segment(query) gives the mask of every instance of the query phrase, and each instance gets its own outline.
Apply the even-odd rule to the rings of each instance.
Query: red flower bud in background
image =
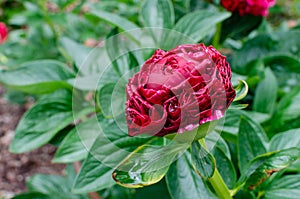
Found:
[[[246,14],[257,16],[267,16],[269,7],[271,7],[275,5],[275,1],[277,0],[221,0],[221,5],[226,9],[229,11],[234,12],[236,11],[237,12],[242,16]]]
[[[231,70],[226,58],[211,46],[207,47],[202,44],[188,44],[181,45],[167,52],[158,49],[150,59],[145,62],[140,71],[130,79],[126,88],[127,97],[126,108],[126,117],[130,136],[133,136],[145,133],[158,136],[163,136],[172,133],[189,131],[204,123],[219,119],[224,116],[224,113],[232,102],[236,95],[231,83]]]
[[[7,38],[8,32],[8,30],[5,24],[1,22],[0,23],[0,44],[5,42]]]

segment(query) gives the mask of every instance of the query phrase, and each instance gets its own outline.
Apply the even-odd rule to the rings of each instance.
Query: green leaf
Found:
[[[145,1],[142,7],[141,14],[144,24],[145,27],[151,27],[166,28],[171,29],[173,26],[175,19],[174,13],[174,9],[171,1],[169,0],[145,0]]]
[[[229,108],[229,109],[233,109],[240,110],[247,108],[249,105],[250,104],[236,104],[232,103]]]
[[[120,16],[119,15],[107,12],[101,10],[91,9],[91,13],[103,20],[104,20],[113,25],[125,31],[127,31],[127,33],[135,42],[139,43],[141,33],[140,30],[138,30],[140,27],[128,20],[127,19]],[[135,30],[133,31],[128,31],[130,30]]]
[[[297,199],[299,198],[300,190],[300,183],[299,178],[300,180],[300,174],[295,174],[297,175],[287,175],[275,180],[271,182],[269,186],[266,188],[264,196],[265,199]]]
[[[236,97],[235,97],[234,101],[238,101],[241,100],[246,97],[246,96],[248,92],[248,84],[243,80],[239,80],[239,84],[238,85],[235,89],[236,93]]]
[[[222,21],[230,16],[230,12],[216,12],[205,10],[200,10],[193,12],[186,15],[179,20],[176,24],[174,28],[174,30],[178,31],[192,38],[193,40],[198,41],[202,40],[206,36],[213,30],[216,24]]]
[[[54,198],[61,199],[88,199],[88,195],[76,195],[72,193],[71,192],[72,180],[68,179],[68,177],[59,176],[51,175],[38,174],[28,179],[26,183],[28,188],[31,192],[37,192],[42,193],[49,196],[51,198],[56,197]]]
[[[163,179],[157,183],[150,186],[145,187],[141,189],[128,189],[130,190],[134,190],[135,193],[132,199],[142,199],[140,198],[147,199],[160,198],[167,199],[171,199],[171,197],[168,191],[165,179]]]
[[[228,37],[236,39],[240,39],[245,37],[255,29],[261,24],[263,17],[259,16],[247,15],[241,16],[237,13],[233,13],[231,17],[225,20],[222,25],[221,40],[222,41],[223,41]]]
[[[91,51],[91,49],[85,46],[78,43],[67,37],[63,37],[59,39],[62,46],[75,63],[78,68],[81,66],[84,61],[88,56],[88,55]]]
[[[65,91],[63,92],[57,92],[43,97],[32,107],[25,113],[18,125],[15,132],[14,138],[9,148],[11,152],[16,153],[21,153],[32,150],[41,146],[49,142],[58,132],[64,128],[73,121],[72,104],[72,96],[70,92]]]
[[[300,77],[300,61],[298,57],[294,55],[290,55],[280,54],[278,55],[269,55],[264,58],[265,65],[269,66],[272,70],[274,74],[276,77],[279,87],[283,92],[287,93],[291,91],[294,87],[300,86],[300,82],[298,80]]]
[[[99,87],[107,83],[113,82],[117,82],[120,77],[119,76],[113,68],[112,65],[109,55],[108,56],[107,51],[105,48],[97,47],[98,48],[94,48],[82,64],[80,68],[78,73],[79,75],[75,78],[69,79],[68,82],[70,84],[75,88],[79,89],[80,90],[87,90],[96,91],[100,88]]]
[[[285,95],[279,103],[277,109],[277,113],[280,117],[281,122],[285,122],[286,121],[295,119],[300,116],[300,106],[298,102],[299,102],[300,98],[300,87],[298,87],[289,93],[290,94]]]
[[[168,172],[166,176],[166,180],[169,192],[173,199],[189,199],[194,198],[203,199],[207,199],[218,198],[213,195],[206,184],[201,177],[196,174],[191,164],[191,160],[189,155],[186,151],[175,163],[173,163],[170,167]]]
[[[140,56],[144,62],[143,58],[135,49],[139,47],[136,47],[124,34],[120,33],[119,35],[117,30],[115,29],[110,33],[115,35],[113,35],[106,39],[106,43],[105,46],[109,57],[117,74],[120,76],[129,75],[126,73],[132,72],[131,70],[134,68],[139,66],[138,58],[135,56]]]
[[[205,142],[207,146],[208,151],[212,151],[214,148],[215,147],[219,147],[226,155],[230,160],[231,158],[230,150],[226,142],[221,136],[220,134],[215,131],[214,131],[210,133],[205,137]]]
[[[276,78],[270,68],[265,69],[265,77],[263,81],[259,83],[259,84],[255,91],[253,106],[254,111],[265,113],[272,115],[274,111],[277,97],[277,83]]]
[[[216,130],[221,133],[222,137],[226,140],[235,143],[237,143],[237,139],[239,128],[241,116],[243,117],[252,119],[258,123],[260,123],[264,122],[270,118],[270,116],[265,114],[256,112],[239,110],[235,109],[228,109],[226,113],[224,125],[223,123],[221,126],[217,126]]]
[[[87,158],[84,162],[80,171],[76,179],[72,190],[76,193],[85,193],[104,189],[110,187],[115,184],[115,183],[112,177],[112,174],[115,168],[133,151],[138,147],[148,141],[151,138],[133,137],[129,137],[127,134],[127,127],[125,119],[122,114],[122,118],[109,119],[101,117],[99,117],[99,125],[100,123],[99,135],[93,145]]]
[[[77,193],[86,193],[101,190],[113,186],[115,183],[111,176],[114,169],[110,167],[105,165],[98,160],[93,155],[89,154],[86,160],[83,162],[82,167],[74,183],[72,192]],[[120,159],[118,159],[118,161],[123,161]],[[98,141],[96,138],[96,142]],[[117,161],[116,164],[118,164]]]
[[[101,109],[102,113],[105,117],[110,118],[113,116],[112,109],[112,103],[113,101],[112,96],[114,89],[116,85],[115,83],[110,83],[106,84],[101,88],[97,94],[97,102],[99,106]]]
[[[80,77],[91,76],[98,76],[98,77],[97,81],[102,74],[107,70],[107,68],[111,67],[111,61],[109,57],[105,48],[100,46],[98,46],[94,48],[93,49],[89,54],[87,58],[83,61],[80,68],[79,69],[79,74],[76,78]],[[97,86],[96,82],[94,82],[94,86],[96,84]]]
[[[236,109],[228,109],[226,112],[226,114],[224,120],[225,120],[224,124],[218,125],[216,128],[217,132],[221,133],[221,135],[224,139],[232,142],[235,143],[237,142],[237,138],[239,126],[241,115],[245,114],[244,113],[244,111]]]
[[[50,197],[41,193],[37,192],[27,192],[29,193],[25,193],[19,194],[13,197],[12,199],[51,199]]]
[[[95,122],[95,118],[93,117],[83,122],[76,126],[76,128],[72,129],[69,133],[64,139],[56,152],[53,160],[52,161],[56,163],[69,163],[79,161],[84,159],[87,157],[88,153],[94,142],[99,133],[99,127],[97,122]]]
[[[249,162],[250,161],[257,156],[263,154],[267,152],[267,146],[268,140],[266,135],[264,131],[260,125],[251,119],[249,118],[241,117],[240,126],[239,124],[238,141],[238,154],[239,166],[242,172],[244,172],[246,167]]]
[[[203,179],[207,179],[212,177],[215,171],[216,167],[216,163],[214,157],[202,147],[198,141],[192,143],[192,163],[196,171]]]
[[[278,104],[277,108],[272,119],[271,118],[272,123],[271,130],[274,132],[282,131],[294,128],[296,128],[300,127],[299,119],[300,115],[300,106],[299,102],[300,98],[300,87],[297,87],[283,97]]]
[[[288,131],[279,133],[274,136],[271,140],[270,143],[270,147],[269,151],[273,151],[286,149],[296,147],[300,147],[300,129],[293,129]]]
[[[287,168],[287,172],[291,171],[292,172],[296,172],[300,173],[300,160],[295,161],[292,165],[291,165]]]
[[[174,142],[168,142],[163,138],[158,138],[160,139],[155,139],[139,147],[126,158],[116,169],[113,173],[113,177],[116,182],[121,185],[127,187],[136,188],[151,185],[161,180],[167,172],[169,167],[172,163],[177,155],[183,151],[188,148],[188,144],[181,144]]]
[[[246,182],[245,186],[248,188],[254,188],[264,181],[260,179],[265,179],[271,174],[287,167],[298,159],[300,158],[300,149],[298,148],[289,148],[291,149],[286,149],[284,150],[267,153],[257,157],[250,162],[247,167],[244,171],[245,171],[241,176],[236,186],[240,185]]]
[[[95,91],[99,89],[99,87],[105,84],[110,83],[114,83],[118,81],[119,80],[119,76],[116,73],[112,68],[111,66],[106,67],[106,69],[104,66],[106,65],[101,65],[103,66],[104,70],[98,73],[97,72],[93,75],[79,76],[73,79],[71,79],[67,82],[70,84],[75,88],[80,90],[84,90],[86,91],[90,90],[91,91]]]
[[[104,190],[99,193],[100,196],[101,194],[101,198],[116,199],[133,199],[134,194],[135,196],[135,191],[137,191],[133,189],[129,189],[118,185],[116,185]]]
[[[237,178],[236,172],[234,166],[231,161],[225,153],[220,147],[216,146],[213,150],[213,152],[212,153],[216,161],[216,165],[223,179],[226,184],[230,189],[234,188]]]
[[[248,111],[244,113],[247,113],[248,116],[258,123],[262,124],[263,123],[270,119],[270,115],[258,112],[250,111]]]
[[[291,64],[284,64],[284,67],[282,67],[284,61],[282,62],[275,61],[273,66],[270,66],[276,75],[274,69],[279,68],[277,72],[279,78],[282,72],[288,70],[288,71],[297,69],[299,72],[299,67],[295,67],[300,65],[297,57],[300,56],[299,50],[300,42],[299,36],[300,32],[299,30],[294,30],[290,31],[279,31],[271,35],[267,34],[259,34],[255,37],[249,40],[244,44],[242,48],[237,51],[233,56],[232,69],[240,74],[247,74],[251,68],[245,67],[249,62],[256,60],[260,58],[266,58],[269,56],[279,56],[296,57],[296,66],[294,61],[290,62],[291,59],[287,59],[285,60]],[[291,76],[286,76],[286,81],[290,79]],[[266,66],[270,64],[270,62],[266,62]]]
[[[35,94],[49,93],[61,88],[72,88],[67,82],[68,79],[75,77],[75,74],[64,64],[56,61],[50,60],[43,60],[41,61],[37,61],[29,62],[25,63],[18,68],[14,69],[15,70],[0,71],[0,82],[1,82],[15,89],[25,92]]]
[[[234,198],[237,199],[247,199],[245,198],[250,199],[256,199],[256,197],[254,193],[252,192],[247,191],[249,190],[240,190],[235,196]]]

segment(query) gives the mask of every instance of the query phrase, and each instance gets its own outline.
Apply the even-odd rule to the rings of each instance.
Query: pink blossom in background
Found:
[[[8,34],[8,30],[5,24],[1,22],[0,23],[0,44],[5,42],[7,38]]]
[[[277,0],[221,0],[221,5],[226,9],[231,12],[237,12],[242,16],[247,14],[257,16],[267,16],[269,8],[275,5],[276,1]]]

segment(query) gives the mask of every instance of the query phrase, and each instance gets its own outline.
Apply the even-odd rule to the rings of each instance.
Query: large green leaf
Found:
[[[63,63],[51,60],[44,60],[42,61],[36,61],[24,63],[20,67],[13,70],[0,71],[0,82],[1,82],[13,88],[24,92],[36,94],[49,93],[61,88],[72,88],[66,81],[71,78],[74,78],[75,74]]]
[[[68,177],[49,175],[39,174],[35,175],[27,180],[27,185],[28,189],[32,192],[38,192],[49,196],[49,198],[64,199],[86,199],[90,198],[86,195],[76,195],[72,193],[71,192],[72,181],[74,177],[74,172],[70,173],[71,168],[68,168]]]
[[[117,185],[115,185],[111,187],[100,192],[99,195],[102,197],[100,198],[117,199],[133,199],[134,193],[135,195],[135,191],[134,189],[130,189]]]
[[[69,83],[75,88],[81,90],[86,90],[95,91],[100,88],[104,85],[108,83],[114,83],[118,81],[119,77],[116,73],[112,68],[113,67],[109,66],[105,67],[105,63],[104,65],[100,65],[100,68],[103,67],[103,71],[97,72],[93,75],[79,76],[75,78],[69,80],[68,83]]]
[[[253,107],[254,111],[265,113],[272,115],[275,108],[275,105],[277,97],[277,83],[276,78],[270,68],[265,69],[265,77],[263,81],[259,83],[258,87],[256,89],[254,97]]]
[[[72,59],[75,63],[78,68],[81,66],[84,61],[88,56],[88,55],[91,51],[91,49],[85,46],[78,43],[67,37],[63,37],[59,39],[62,46],[66,52]]]
[[[296,80],[300,79],[300,61],[298,57],[294,55],[278,54],[280,55],[274,55],[266,56],[264,60],[265,64],[271,68],[277,80],[279,88],[279,91],[286,93],[290,92],[294,87],[300,86],[300,82]]]
[[[177,155],[187,149],[189,145],[184,143],[168,142],[163,138],[158,138],[160,139],[155,139],[139,147],[124,160],[116,169],[113,174],[115,181],[119,184],[126,187],[139,187],[148,186],[152,184],[156,183],[162,179],[167,172],[169,167],[172,163]]]
[[[169,0],[145,0],[145,1],[142,7],[141,14],[144,24],[145,27],[151,27],[166,28],[171,29],[173,26],[175,19],[173,6],[171,1]]]
[[[140,30],[138,30],[140,27],[125,18],[115,14],[100,10],[92,9],[91,12],[93,14],[101,19],[102,19],[115,26],[125,31],[128,31],[127,33],[135,42],[139,43],[141,33]],[[129,31],[130,30],[135,30],[133,31]]]
[[[207,179],[212,177],[215,171],[216,167],[216,163],[214,157],[208,152],[201,145],[198,141],[196,141],[192,143],[192,153],[191,151],[192,159],[192,163],[196,171],[203,179]]]
[[[130,190],[134,190],[135,193],[132,199],[141,199],[139,198],[147,199],[160,198],[167,199],[171,199],[171,197],[168,191],[165,179],[163,179],[157,183],[150,186],[145,187],[141,189],[128,189]]]
[[[87,119],[89,120],[83,122],[76,126],[76,128],[72,129],[69,133],[64,139],[56,152],[53,160],[51,161],[58,163],[69,163],[77,161],[82,160],[87,157],[89,151],[97,137],[99,133],[99,127],[97,122],[95,122],[95,118],[94,117],[90,119]]]
[[[267,146],[268,140],[266,135],[264,131],[260,125],[254,121],[249,118],[241,117],[240,126],[239,124],[238,141],[238,154],[239,166],[242,172],[244,172],[246,167],[249,162],[250,161],[257,156],[263,154],[267,152]]]
[[[101,88],[97,94],[97,102],[100,108],[103,115],[108,118],[111,118],[113,114],[112,109],[113,104],[112,97],[113,92],[116,85],[115,83],[110,83],[106,84]]]
[[[284,150],[267,153],[257,157],[250,162],[245,170],[242,174],[237,184],[237,186],[241,185],[245,183],[246,188],[250,188],[252,189],[259,185],[261,183],[274,172],[276,172],[287,167],[298,159],[300,159],[300,149],[298,148],[289,148],[291,149],[286,149]]]
[[[247,15],[241,16],[236,12],[234,12],[231,17],[225,20],[222,24],[221,41],[223,41],[228,37],[236,39],[240,39],[246,37],[249,33],[255,29],[261,24],[263,17],[259,16]]]
[[[278,60],[274,62],[273,66],[270,67],[273,69],[280,68],[280,70],[277,77],[280,77],[283,71],[295,71],[295,70],[299,71],[299,67],[294,67],[299,65],[299,60],[295,66],[295,61],[300,54],[298,48],[300,41],[299,37],[300,31],[298,30],[294,30],[292,31],[279,31],[275,33],[272,33],[272,35],[263,33],[264,34],[259,34],[255,37],[250,39],[244,44],[242,48],[237,51],[233,56],[233,60],[232,65],[233,70],[241,74],[246,74],[252,69],[246,66],[252,61],[256,60],[260,58],[265,59],[266,65],[269,65],[273,58],[278,57],[294,57],[294,59],[286,59],[286,61],[278,62]],[[288,62],[291,64],[286,64]],[[284,67],[280,66],[284,65]]]
[[[95,81],[98,81],[99,78],[110,65],[111,63],[110,59],[105,48],[101,46],[97,46],[89,53],[87,58],[81,63],[77,77],[86,76],[94,76],[92,75],[98,76],[98,79]],[[96,82],[94,83],[95,85],[96,83]]]
[[[264,196],[265,199],[298,199],[300,194],[300,174],[295,174],[297,175],[287,175],[273,181],[269,184],[265,191]]]
[[[127,39],[126,35],[122,34],[123,33],[117,34],[118,32],[115,28],[111,33],[113,35],[106,39],[105,48],[106,46],[107,53],[117,74],[120,76],[129,75],[126,73],[133,72],[130,70],[139,66],[139,61],[142,57],[143,62],[144,60],[140,53],[138,53],[135,49],[139,48],[130,41],[132,40]],[[130,76],[133,75],[132,73]]]
[[[300,98],[300,87],[298,87],[288,94],[279,102],[277,110],[277,114],[279,115],[282,122],[284,122],[290,120],[295,119],[300,116],[300,106],[298,102],[299,102]]]
[[[103,47],[97,47],[96,49],[95,47],[81,65],[79,69],[78,76],[75,78],[70,79],[68,82],[70,84],[75,88],[82,90],[88,90],[95,91],[97,90],[106,83],[117,82],[120,77],[113,68],[112,63],[108,54],[107,50]]]
[[[236,184],[237,177],[235,169],[231,161],[225,153],[220,147],[216,146],[213,151],[212,153],[216,161],[216,164],[217,168],[221,175],[223,179],[226,184],[230,189],[234,188],[235,182]]]
[[[193,12],[186,15],[179,20],[176,24],[174,28],[174,30],[178,31],[190,37],[194,40],[197,41],[202,40],[206,36],[212,31],[216,24],[222,21],[230,16],[230,13],[226,12],[216,12],[205,10],[199,10],[194,12]]]
[[[208,151],[211,151],[215,148],[213,147],[217,147],[221,149],[230,160],[231,158],[231,156],[229,147],[225,140],[222,138],[220,134],[215,131],[214,131],[210,133],[205,137],[205,142],[207,146]]]
[[[51,199],[50,197],[44,194],[37,192],[29,192],[27,193],[23,193],[15,196],[11,199]]]
[[[82,167],[74,183],[73,190],[72,192],[77,193],[86,193],[103,189],[108,188],[114,185],[115,183],[111,175],[114,169],[105,165],[98,160],[93,155],[89,154],[89,155],[85,161],[83,162]],[[123,161],[120,158],[119,161]],[[98,141],[96,138],[96,142]],[[117,161],[116,164],[118,164]]]
[[[168,172],[166,176],[166,180],[170,194],[173,199],[189,199],[193,198],[202,199],[207,199],[218,198],[213,195],[206,184],[201,177],[196,174],[191,164],[191,160],[190,155],[186,152],[174,163],[170,167]]]
[[[274,136],[271,140],[270,143],[270,147],[269,151],[273,151],[286,149],[296,147],[300,147],[300,129],[293,129],[288,131],[279,133]]]
[[[254,120],[258,123],[262,123],[270,118],[270,116],[266,114],[256,112],[239,110],[235,109],[228,109],[226,113],[225,118],[225,122],[218,126],[217,126],[216,130],[221,133],[222,137],[226,140],[237,144],[237,140],[240,122],[241,116],[245,118],[249,118]]]
[[[28,110],[22,118],[17,127],[15,133],[14,138],[10,146],[10,151],[14,153],[20,153],[32,150],[41,146],[45,144],[51,140],[57,133],[73,121],[72,104],[72,96],[70,92],[64,91],[60,91],[55,93],[47,95],[42,98],[32,107]]]
[[[74,192],[78,193],[84,192],[88,192],[105,189],[111,186],[115,183],[112,177],[112,174],[115,168],[133,151],[139,146],[148,141],[150,138],[132,137],[127,136],[127,128],[125,118],[105,119],[107,118],[100,117],[99,120],[100,127],[99,131],[99,135],[95,141],[86,160],[85,160],[79,173],[75,181],[73,188]]]
[[[300,98],[300,87],[297,87],[291,91],[282,98],[278,104],[278,105],[273,117],[270,122],[272,122],[271,124],[271,128],[270,133],[276,134],[274,133],[300,127],[299,116],[300,118],[300,106],[299,102]]]

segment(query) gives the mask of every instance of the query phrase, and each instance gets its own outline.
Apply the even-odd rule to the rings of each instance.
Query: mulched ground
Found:
[[[8,151],[8,147],[13,137],[14,131],[20,118],[27,109],[28,105],[15,105],[11,104],[3,98],[5,90],[0,86],[0,199],[5,198],[9,198],[15,194],[21,192],[26,191],[25,181],[28,177],[37,173],[50,174],[61,174],[65,165],[53,164],[50,162],[55,152],[55,147],[48,145],[41,148],[28,153],[22,154],[12,154]]]

